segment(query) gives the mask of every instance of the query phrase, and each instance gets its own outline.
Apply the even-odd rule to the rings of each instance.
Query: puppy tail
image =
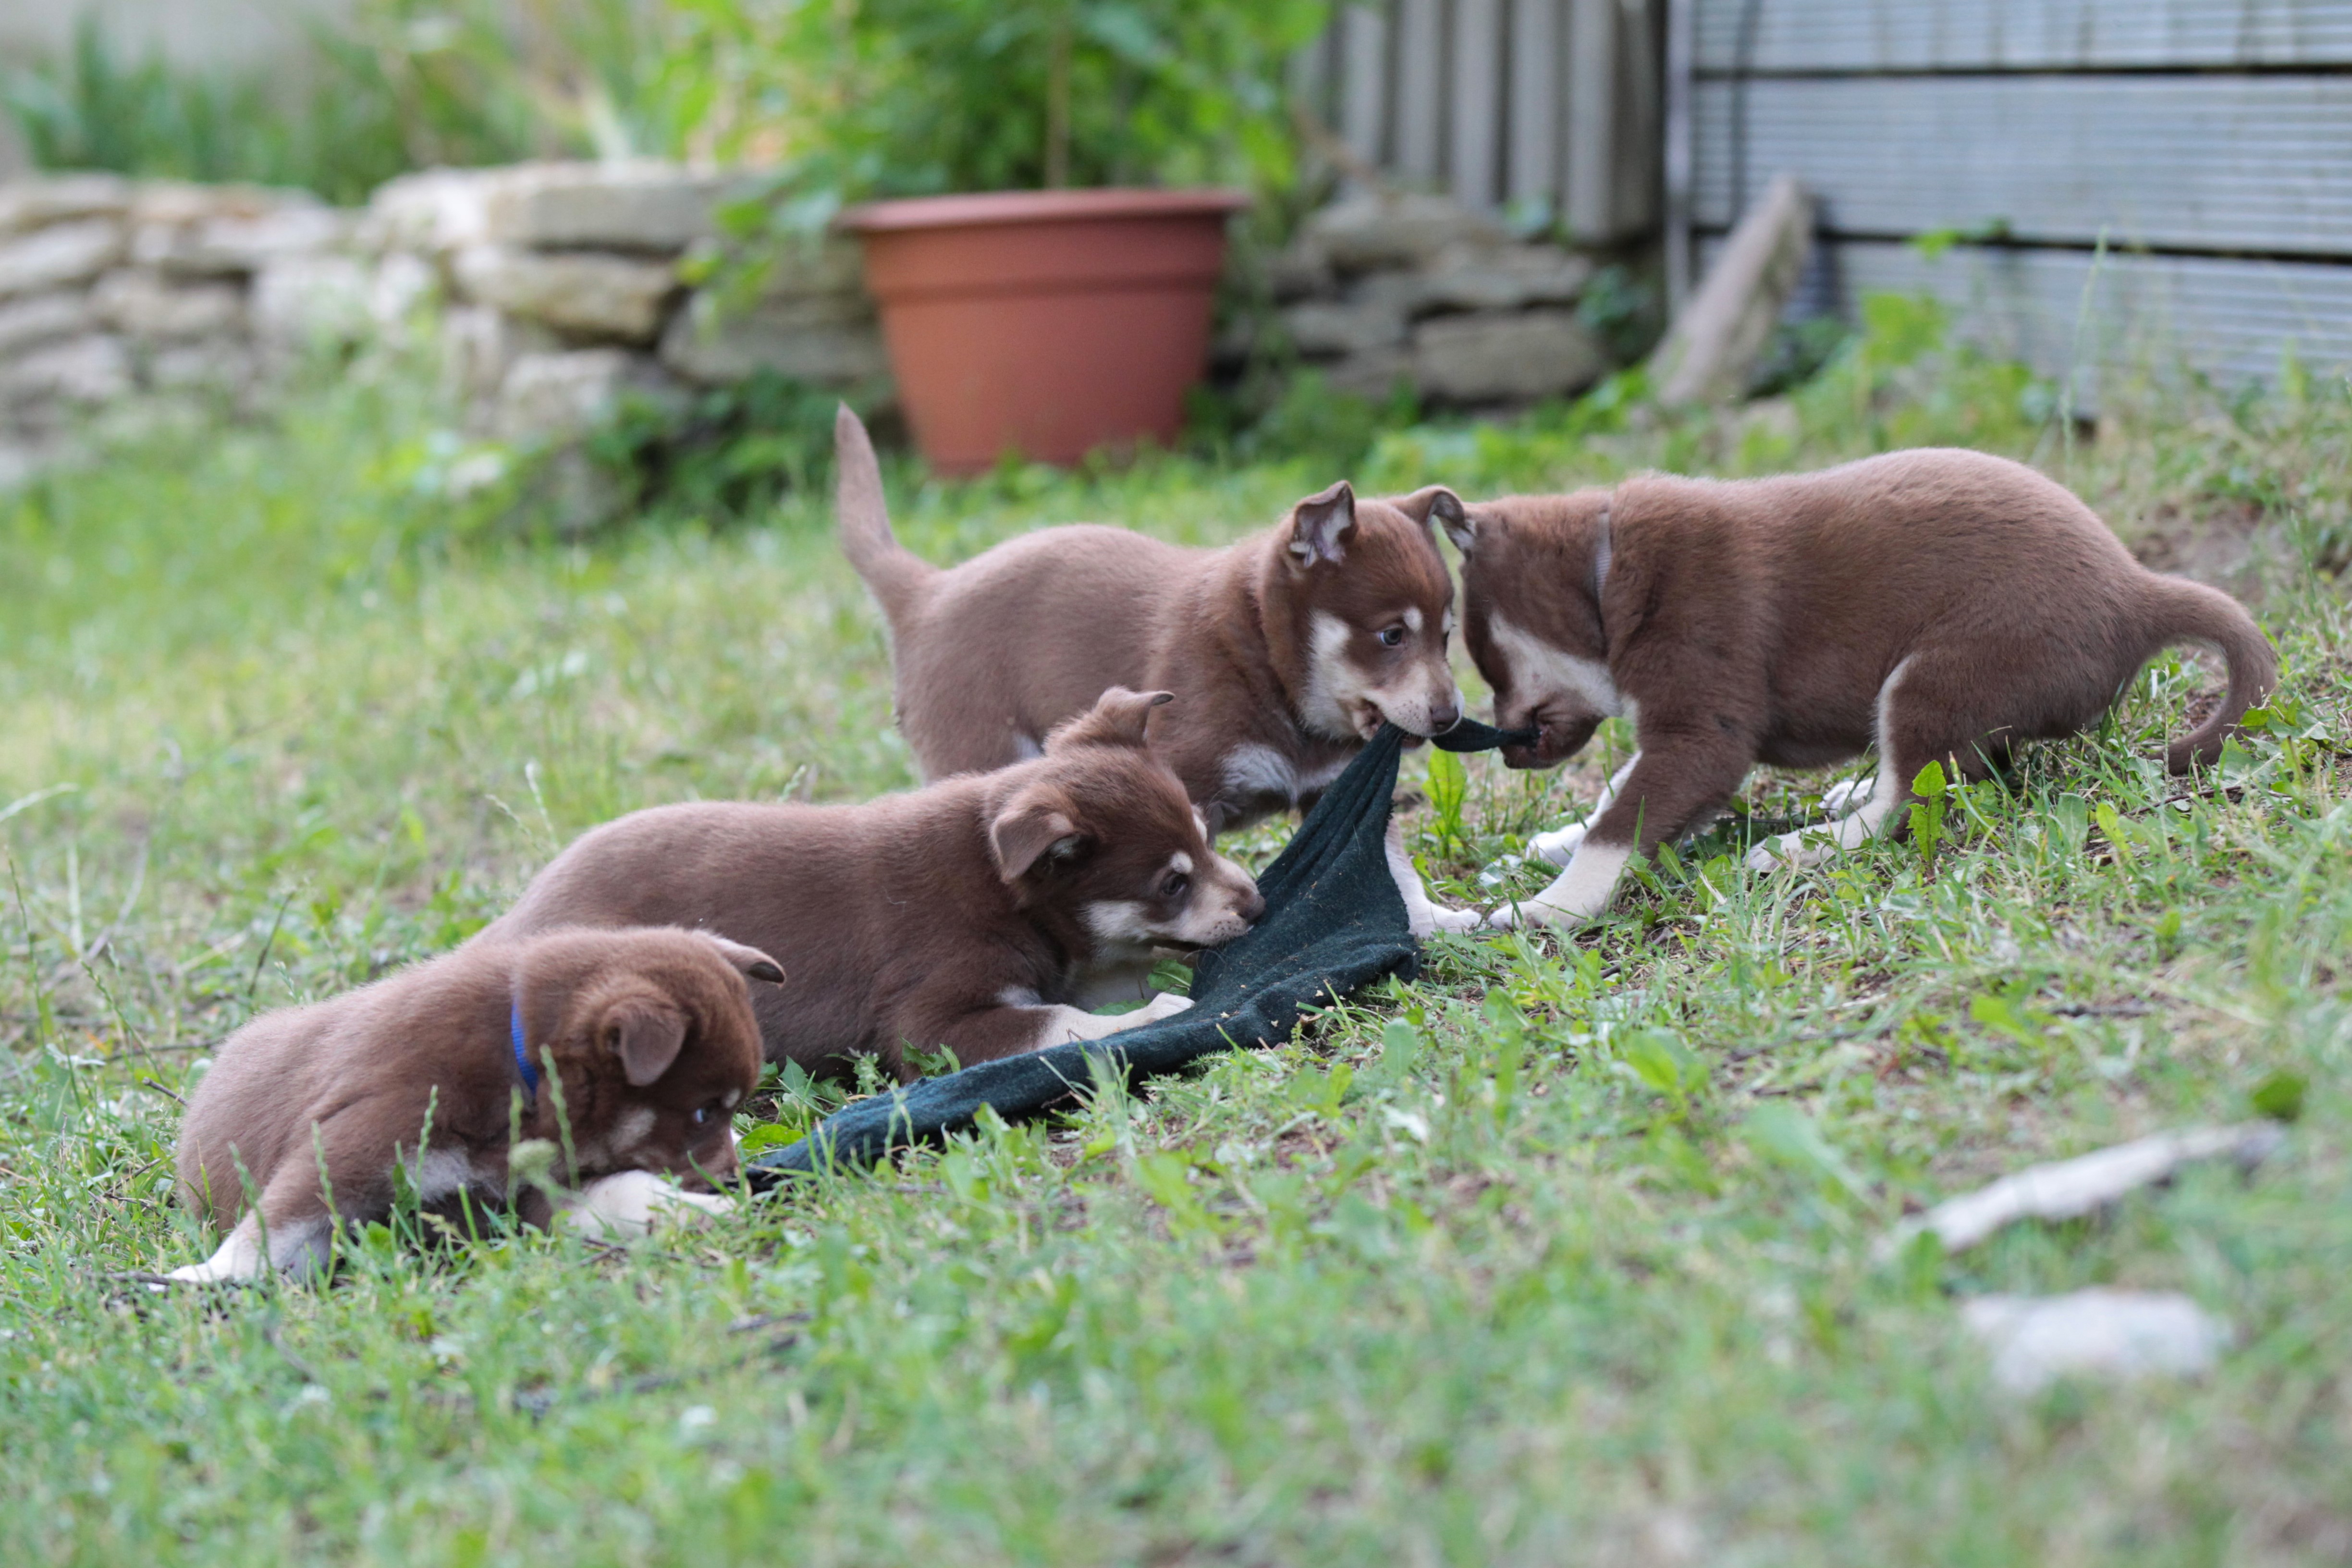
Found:
[[[908,552],[897,540],[889,522],[878,464],[868,433],[858,416],[845,405],[838,409],[835,426],[837,526],[844,552],[874,595],[896,630],[925,584],[938,570]]]
[[[2149,593],[2151,618],[2158,646],[2174,641],[2200,641],[2220,648],[2228,665],[2228,689],[2224,700],[2200,725],[2168,748],[2168,771],[2178,775],[2215,762],[2247,710],[2263,702],[2278,684],[2277,657],[2257,625],[2233,597],[2217,589],[2173,575],[2152,575]]]

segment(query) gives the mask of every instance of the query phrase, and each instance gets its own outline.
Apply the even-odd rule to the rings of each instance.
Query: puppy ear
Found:
[[[1444,487],[1439,486],[1423,492],[1431,496],[1427,515],[1440,526],[1465,557],[1472,552],[1477,531],[1477,521],[1467,510],[1456,494]]]
[[[1074,858],[1087,844],[1071,814],[1070,804],[1058,789],[1034,785],[1013,795],[990,825],[991,847],[1004,882],[1017,882],[1042,860],[1057,861]]]
[[[1356,531],[1355,499],[1351,485],[1343,479],[1323,491],[1299,501],[1293,510],[1288,550],[1296,565],[1307,569],[1319,562],[1336,563],[1343,560],[1346,546]]]
[[[749,979],[781,984],[785,977],[781,966],[761,951],[710,932],[704,932],[705,936],[719,948],[721,955]]]
[[[1059,748],[1083,744],[1122,745],[1139,748],[1146,744],[1147,720],[1152,709],[1175,700],[1172,691],[1137,692],[1118,685],[1105,689],[1092,709],[1057,727],[1048,737],[1045,749],[1049,753]]]
[[[1387,498],[1386,503],[1405,514],[1416,522],[1427,526],[1433,521],[1433,510],[1442,496],[1451,502],[1454,511],[1459,513],[1460,500],[1449,488],[1442,485],[1429,485],[1402,497]]]
[[[606,1008],[597,1026],[597,1042],[620,1059],[627,1084],[640,1088],[652,1084],[667,1072],[682,1049],[687,1029],[686,1016],[669,1005],[642,996],[627,996]]]

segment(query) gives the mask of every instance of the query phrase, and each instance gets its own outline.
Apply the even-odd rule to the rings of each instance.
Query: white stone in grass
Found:
[[[2091,1289],[2054,1297],[1985,1296],[1966,1302],[1961,1310],[1962,1323],[1990,1352],[1995,1383],[2007,1392],[2030,1394],[2065,1376],[2085,1376],[2116,1380],[2152,1374],[2191,1376],[2209,1371],[2232,1339],[2230,1326],[2179,1293]]]
[[[1972,1247],[2018,1219],[2065,1220],[2091,1214],[2147,1185],[2170,1179],[2185,1164],[2227,1155],[2249,1169],[2268,1157],[2284,1142],[2284,1131],[2273,1121],[2256,1121],[2226,1126],[2193,1128],[2154,1135],[2069,1160],[2035,1165],[1942,1204],[1899,1226],[1880,1243],[1880,1256],[1892,1257],[1918,1234],[1934,1233],[1948,1253]]]

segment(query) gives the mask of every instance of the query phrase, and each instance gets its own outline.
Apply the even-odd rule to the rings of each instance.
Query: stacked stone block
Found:
[[[0,184],[0,484],[20,477],[58,455],[89,419],[125,405],[156,409],[207,395],[240,400],[320,336],[356,336],[373,319],[373,271],[342,251],[352,219],[303,194],[248,187],[195,185],[82,174]]]
[[[787,248],[768,270],[756,299],[723,311],[715,294],[684,281],[719,242],[719,209],[747,193],[738,183],[660,163],[525,165],[482,171],[436,171],[397,179],[377,192],[360,227],[361,243],[380,255],[425,260],[450,302],[443,317],[451,381],[481,434],[511,442],[559,438],[586,427],[625,391],[664,400],[770,371],[814,384],[845,389],[882,378],[887,371],[875,312],[861,286],[855,245],[841,239]]]
[[[1403,194],[1349,197],[1313,215],[1276,264],[1274,282],[1285,326],[1303,363],[1320,370],[1336,390],[1378,399],[1403,384],[1429,403],[1457,407],[1507,407],[1582,390],[1612,369],[1608,353],[1573,309],[1595,271],[1590,259],[1557,246],[1515,240],[1498,226],[1443,197]]]
[[[394,340],[426,325],[474,435],[511,443],[560,443],[593,426],[625,390],[673,400],[765,370],[845,391],[887,375],[881,338],[851,241],[827,240],[785,248],[752,300],[729,311],[687,279],[718,240],[717,208],[743,187],[665,163],[531,165],[418,174],[390,182],[360,211],[333,210],[303,193],[67,174],[0,184],[0,486],[63,454],[82,429],[205,397],[252,408],[304,356]]]

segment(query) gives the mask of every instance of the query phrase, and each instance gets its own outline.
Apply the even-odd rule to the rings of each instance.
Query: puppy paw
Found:
[[[1170,993],[1155,993],[1144,1006],[1132,1016],[1140,1021],[1159,1021],[1190,1009],[1193,1005],[1192,998]]]
[[[644,1237],[663,1223],[693,1222],[733,1212],[736,1205],[724,1195],[690,1193],[651,1172],[631,1171],[596,1180],[569,1197],[555,1219],[559,1226],[596,1239],[625,1240]]]
[[[226,1235],[222,1244],[207,1260],[170,1271],[167,1278],[179,1283],[205,1284],[242,1281],[258,1277],[267,1265],[259,1244],[260,1232],[257,1220],[250,1213]],[[298,1251],[304,1251],[312,1231],[323,1235],[322,1226],[287,1225],[279,1227],[280,1241],[292,1240]]]
[[[1834,847],[1819,829],[1809,835],[1802,832],[1780,835],[1751,848],[1744,861],[1750,870],[1768,873],[1784,868],[1802,869],[1820,866],[1834,852]]]
[[[1499,907],[1486,918],[1489,929],[1503,930],[1549,928],[1557,930],[1572,930],[1595,919],[1602,911],[1579,910],[1544,900],[1538,898],[1530,898]]]
[[[1843,816],[1858,807],[1870,797],[1875,781],[1868,775],[1834,783],[1822,795],[1823,808],[1832,816]]]
[[[1430,923],[1434,931],[1453,932],[1465,932],[1480,929],[1486,919],[1477,910],[1451,909],[1444,906],[1432,905],[1429,911]]]
[[[1552,831],[1538,834],[1528,841],[1528,850],[1531,855],[1556,867],[1565,868],[1586,836],[1588,824],[1577,823]]]

